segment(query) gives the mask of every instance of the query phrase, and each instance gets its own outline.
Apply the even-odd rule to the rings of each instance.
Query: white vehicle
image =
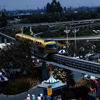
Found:
[[[75,56],[77,57],[73,57],[71,58],[79,59],[79,56]]]
[[[85,55],[85,58],[89,58],[91,56],[95,54],[89,53]]]
[[[59,54],[63,54],[67,53],[67,50],[63,49],[62,49],[58,51]]]

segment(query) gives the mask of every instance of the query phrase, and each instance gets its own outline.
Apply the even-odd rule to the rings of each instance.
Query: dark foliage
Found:
[[[1,12],[0,10],[0,27],[4,27],[8,24],[7,23],[8,16],[5,11],[3,11]]]
[[[32,62],[31,54],[30,49],[30,44],[26,41],[19,41],[19,42],[15,44],[11,44],[11,45],[5,47],[0,54],[0,69],[3,68],[7,68],[9,70],[11,68],[21,68],[22,74],[25,69],[27,71],[27,73],[31,73],[33,71],[29,69],[32,67],[30,66],[29,62]]]
[[[69,89],[66,91],[63,90],[61,94],[63,100],[67,100],[77,98],[82,97],[88,94],[89,90],[90,89],[86,86],[80,86],[80,87]]]
[[[7,84],[3,89],[2,87],[2,93],[7,94],[13,95],[14,94],[18,94],[26,91],[29,90],[30,86],[30,83],[22,82],[18,83],[20,84],[15,85],[12,83]],[[9,92],[8,93],[8,91],[9,91]]]
[[[89,19],[93,18],[91,19],[96,19],[100,18],[100,10],[99,12],[100,7],[94,8],[93,9],[88,7],[82,7],[79,9],[74,9],[70,8],[66,10],[63,12],[61,11],[63,11],[61,6],[59,2],[56,2],[56,0],[53,0],[51,4],[49,3],[47,3],[46,10],[47,12],[42,13],[42,14],[38,12],[34,12],[32,16],[28,17],[24,18],[26,19],[21,19],[23,20],[19,23],[35,23],[50,22],[54,22],[65,21],[69,21],[82,20]]]

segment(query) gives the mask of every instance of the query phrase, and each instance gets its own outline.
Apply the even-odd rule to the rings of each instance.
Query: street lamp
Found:
[[[75,39],[75,49],[76,47],[76,33],[79,29],[78,30],[74,29],[76,30],[72,31],[74,33]]]
[[[66,26],[66,30],[63,31],[66,33],[67,37],[67,49],[68,47],[68,33],[71,31],[67,29],[69,28]]]

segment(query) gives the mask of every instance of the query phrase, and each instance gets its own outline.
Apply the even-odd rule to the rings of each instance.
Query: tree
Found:
[[[26,18],[23,19],[19,22],[25,24],[26,23],[30,23],[30,21]]]
[[[47,13],[51,12],[51,8],[49,7],[51,7],[50,3],[47,3],[46,10],[46,12],[49,12]]]
[[[28,72],[27,73],[31,74],[32,72],[33,74],[32,69],[30,65],[32,61],[30,49],[30,45],[29,42],[25,41],[21,41],[15,44],[12,44],[8,46],[7,46],[1,51],[0,56],[0,70],[1,68],[8,69],[8,73],[11,68],[16,68],[14,69],[20,68],[21,70],[21,74],[23,74],[24,70]]]
[[[74,84],[75,86],[75,80],[74,82],[72,71],[65,69],[57,67],[54,69],[54,74],[53,72],[54,78],[64,81],[63,82],[67,81],[67,83],[73,86]]]
[[[58,2],[55,1],[57,0],[53,0],[50,5],[50,3],[47,3],[46,7],[46,11],[49,13],[57,13],[57,12],[61,13],[62,12],[62,8],[60,3]]]
[[[0,17],[0,27],[4,27],[8,24],[7,23],[8,16],[5,11],[2,11]]]

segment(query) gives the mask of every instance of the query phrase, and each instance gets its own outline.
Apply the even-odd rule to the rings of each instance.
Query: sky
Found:
[[[37,9],[37,7],[41,8],[45,6],[47,6],[45,5],[49,2],[50,3],[53,1],[51,0],[0,0],[0,11],[1,9],[12,10],[22,10],[33,9]],[[59,1],[62,7],[67,7],[67,8],[71,6],[74,7],[89,6],[89,7],[96,6],[100,6],[100,0],[57,0],[55,1]]]

